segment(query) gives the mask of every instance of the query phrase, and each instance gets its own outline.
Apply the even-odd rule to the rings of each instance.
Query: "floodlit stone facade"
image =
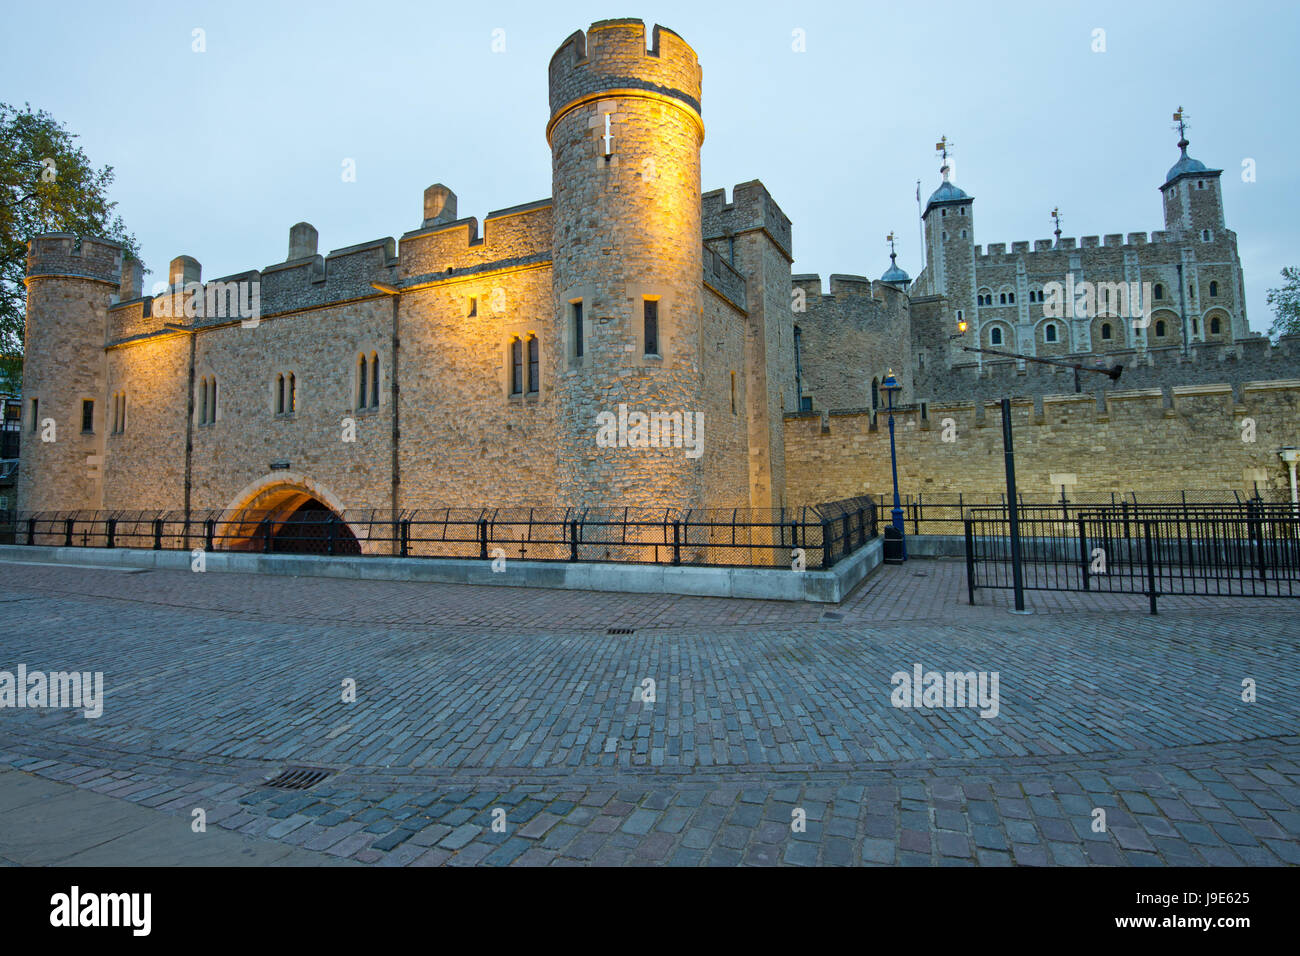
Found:
[[[790,220],[758,180],[704,193],[700,181],[702,78],[697,55],[677,33],[633,20],[607,20],[569,36],[548,66],[553,196],[476,217],[458,217],[456,194],[440,183],[428,188],[416,229],[322,254],[310,223],[292,226],[285,262],[204,283],[195,259],[173,259],[162,294],[144,295],[140,270],[110,241],[57,234],[38,236],[29,243],[24,428],[17,503],[23,511],[296,508],[307,503],[349,512],[456,506],[763,508],[796,505],[879,487],[878,384],[893,371],[921,435],[941,404],[981,399],[985,390],[1070,391],[1059,371],[962,353],[962,343],[1126,363],[1125,383],[1156,387],[1299,376],[1295,343],[1275,347],[1248,332],[1235,234],[1226,228],[1217,172],[1184,157],[1164,184],[1165,231],[1146,234],[982,247],[975,244],[973,199],[945,180],[925,208],[926,265],[914,283],[895,266],[879,280],[845,276],[790,275],[794,252]],[[1038,295],[1052,282],[1159,282],[1146,327],[1104,313],[1049,319]],[[1121,455],[1120,445],[1088,437],[1099,418],[1072,422],[1068,456]],[[938,459],[902,475],[929,488],[942,459]],[[1295,408],[1273,395],[1269,413]],[[1196,485],[1182,474],[1168,484]]]

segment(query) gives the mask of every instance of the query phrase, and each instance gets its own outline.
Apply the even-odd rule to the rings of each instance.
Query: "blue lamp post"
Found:
[[[902,388],[890,369],[881,385],[888,397],[888,419],[890,439],[891,465],[893,484],[893,497],[892,524],[899,534],[901,554],[902,559],[906,560],[906,547],[904,535],[904,521],[899,492],[895,440],[894,417],[894,394]]]

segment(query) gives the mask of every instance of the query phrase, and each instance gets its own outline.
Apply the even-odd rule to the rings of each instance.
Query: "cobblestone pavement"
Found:
[[[0,669],[104,671],[104,714],[96,720],[68,710],[0,709],[0,764],[181,816],[203,807],[210,825],[366,863],[394,865],[531,864],[1300,864],[1300,601],[1238,598],[1164,598],[1159,617],[1149,617],[1142,596],[1030,593],[1031,616],[1010,615],[1006,592],[979,592],[982,605],[967,607],[961,562],[916,561],[882,570],[840,607],[773,602],[162,571],[129,572],[2,562]],[[922,670],[998,672],[1000,701],[994,718],[970,708],[896,708],[890,704],[891,674]],[[266,788],[267,778],[294,764],[328,768],[333,775],[305,793]],[[1254,681],[1258,699],[1243,703],[1243,680]],[[356,702],[343,702],[345,681],[356,681]],[[1105,832],[1094,832],[1096,810],[1105,810]]]

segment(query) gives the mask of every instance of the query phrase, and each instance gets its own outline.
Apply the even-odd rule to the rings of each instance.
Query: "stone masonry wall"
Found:
[[[1283,445],[1300,445],[1300,380],[1245,386],[1238,402],[1228,385],[1175,388],[1167,395],[1145,391],[1111,393],[1102,405],[1094,395],[1058,395],[1012,402],[1012,419],[1018,488],[1027,495],[1054,496],[1061,492],[1051,481],[1052,474],[1074,474],[1074,492],[1149,491],[1197,489],[1250,490],[1257,479],[1261,487],[1287,487],[1287,473],[1276,452]],[[927,421],[914,408],[895,415],[900,492],[1004,493],[1005,482],[999,405],[931,405]],[[860,494],[887,494],[891,489],[889,439],[886,416],[857,413],[823,416],[807,413],[785,419],[791,501],[809,504]],[[1255,422],[1255,442],[1244,442],[1241,422],[1248,418]],[[955,441],[944,442],[944,419],[952,420]]]

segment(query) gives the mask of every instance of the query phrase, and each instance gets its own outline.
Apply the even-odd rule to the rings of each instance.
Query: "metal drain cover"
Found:
[[[289,790],[307,790],[321,782],[332,775],[333,771],[319,768],[303,767],[288,767],[267,782],[265,786],[278,789]]]
[[[634,634],[634,629],[628,628],[608,628],[606,634],[612,636],[625,636]]]

